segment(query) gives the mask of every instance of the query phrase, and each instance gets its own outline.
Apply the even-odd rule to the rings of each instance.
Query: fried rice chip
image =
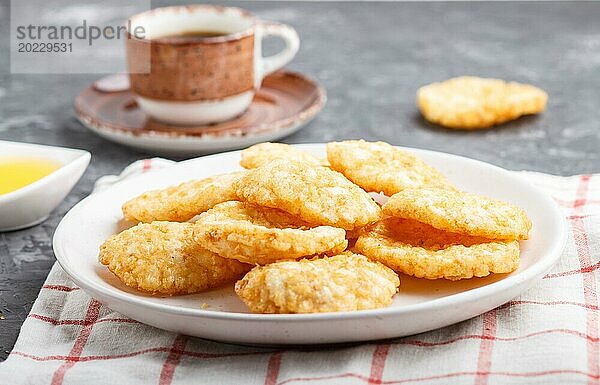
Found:
[[[383,207],[383,212],[387,215],[395,217],[413,219],[430,225],[438,229],[461,234],[484,237],[490,239],[512,240],[519,239],[527,239],[532,223],[523,209],[503,201],[494,199],[471,193],[441,189],[429,188],[425,189],[408,189],[393,195]]]
[[[245,149],[241,153],[241,158],[240,165],[246,169],[250,169],[259,167],[274,160],[281,159],[286,159],[318,166],[328,166],[327,162],[316,157],[305,151],[290,145],[279,143],[264,142],[254,145]]]
[[[336,256],[307,260],[279,262],[265,266],[255,267],[241,280],[236,283],[235,291],[253,313],[311,313],[349,311],[380,308],[390,305],[400,283],[397,275],[390,269],[379,263],[370,261],[364,256],[347,252]]]
[[[370,232],[360,236],[355,245],[356,249],[372,260],[382,263],[395,271],[420,278],[435,279],[444,278],[450,280],[456,280],[487,276],[491,273],[508,273],[517,269],[520,261],[519,246],[518,241],[493,241],[483,238],[457,234],[436,229],[426,224],[408,219],[393,218],[389,217],[382,220],[373,226]]]
[[[193,180],[163,189],[149,191],[128,201],[121,207],[125,218],[132,221],[148,223],[155,221],[168,221],[181,222],[186,221],[220,203],[236,199],[232,184],[244,172],[231,173],[218,175],[198,180]]]
[[[318,254],[338,254],[346,249],[347,243],[344,229],[327,226],[313,227],[291,215],[278,209],[262,207],[250,203],[233,201],[219,204],[201,215],[196,223],[194,234],[197,243],[223,257],[236,259],[243,262],[262,265],[285,259],[297,259]]]
[[[331,142],[327,144],[327,156],[332,169],[342,173],[353,182],[368,192],[383,193],[390,196],[406,188],[435,187],[455,189],[444,175],[414,155],[399,149],[385,142],[367,142],[363,140],[349,140],[341,142]]]
[[[494,79],[464,76],[450,79],[440,83],[429,84],[419,89],[417,93],[417,104],[426,120],[446,127],[470,130],[485,128],[512,120],[524,115],[541,113],[545,108],[548,97],[547,93],[540,89],[531,85]]]
[[[223,258],[201,247],[193,241],[192,223],[161,222],[153,222],[149,224],[142,223],[109,238],[100,248],[99,261],[106,266],[127,286],[155,295],[172,295],[196,293],[236,281],[250,270],[251,266],[235,260]]]
[[[250,170],[233,184],[239,199],[262,206],[281,209],[312,225],[327,225],[350,230],[375,222],[380,218],[381,209],[366,192],[348,180],[341,174],[326,167],[314,166],[288,160],[275,160],[260,167]]]

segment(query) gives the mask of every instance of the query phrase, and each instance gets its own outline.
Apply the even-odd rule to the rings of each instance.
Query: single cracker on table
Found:
[[[276,143],[266,142],[254,145],[245,149],[241,153],[241,158],[240,165],[246,169],[250,169],[259,167],[274,160],[281,159],[286,159],[318,166],[328,166],[328,162],[318,158],[307,152],[293,146],[281,143]]]
[[[456,233],[482,237],[490,239],[511,240],[522,240],[527,239],[532,223],[523,209],[506,202],[471,193],[443,189],[428,188],[424,189],[407,189],[392,196],[383,207],[384,214],[395,217],[413,219],[430,225],[438,229]]]
[[[244,173],[242,172],[231,173],[218,175],[198,180],[193,180],[163,189],[149,191],[128,201],[121,207],[125,218],[132,221],[148,223],[155,221],[168,221],[181,222],[186,221],[220,203],[237,198],[231,184]]]
[[[195,223],[194,236],[197,243],[223,257],[236,259],[243,262],[262,265],[285,259],[296,259],[317,254],[337,254],[345,250],[348,243],[343,229],[329,226],[311,226],[295,217],[281,210],[259,206],[246,202],[239,202],[233,201],[219,204],[202,214]]]
[[[341,174],[326,167],[314,166],[288,160],[275,160],[260,167],[250,170],[233,184],[239,199],[262,206],[281,209],[312,225],[325,225],[342,228],[346,230],[352,230],[377,221],[381,215],[381,209],[367,193],[347,179]]]
[[[367,142],[363,140],[349,140],[340,142],[331,142],[327,144],[327,157],[332,169],[342,173],[350,180],[368,192],[383,193],[390,196],[406,188],[435,187],[455,189],[443,174],[414,155],[399,149],[385,142]]]
[[[384,219],[373,226],[371,231],[360,236],[356,243],[355,248],[372,260],[380,262],[396,271],[419,278],[456,280],[487,276],[491,273],[508,273],[517,269],[520,261],[519,241],[493,241],[483,238],[456,234],[436,229],[426,224],[409,219],[389,218]]]
[[[99,261],[106,266],[127,286],[155,295],[173,295],[197,293],[229,283],[234,282],[250,270],[251,266],[232,259],[223,258],[199,246],[193,239],[193,223],[153,222],[148,224],[142,223],[109,238],[100,248]]]
[[[440,83],[433,83],[420,88],[417,93],[417,104],[426,120],[446,127],[471,130],[485,128],[512,120],[524,115],[541,113],[545,108],[548,97],[547,93],[535,86],[513,82],[508,82],[498,79],[481,78],[468,76],[464,76],[450,79]]]
[[[370,261],[364,256],[347,252],[336,256],[307,260],[278,262],[270,265],[255,267],[241,280],[236,283],[235,291],[253,313],[309,313],[351,311],[380,308],[390,305],[400,283],[397,275],[390,269],[379,263]]]

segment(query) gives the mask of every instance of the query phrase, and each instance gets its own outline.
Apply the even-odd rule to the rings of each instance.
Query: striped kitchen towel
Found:
[[[6,361],[0,365],[0,384],[162,384],[314,384],[481,384],[600,384],[600,362],[598,285],[600,261],[600,175],[560,177],[528,172],[527,177],[556,200],[568,221],[568,243],[560,262],[534,287],[505,305],[468,321],[419,335],[389,341],[340,346],[285,349],[249,347],[218,343],[176,334],[151,327],[125,317],[100,304],[74,285],[58,265],[54,266],[22,328],[14,349]],[[135,163],[120,177],[104,178],[99,185],[111,184],[121,179],[169,163],[155,159]]]

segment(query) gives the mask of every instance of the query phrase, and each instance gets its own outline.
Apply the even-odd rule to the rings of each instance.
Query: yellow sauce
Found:
[[[59,162],[42,158],[28,157],[0,157],[0,195],[14,191],[32,183],[48,175],[63,165]]]

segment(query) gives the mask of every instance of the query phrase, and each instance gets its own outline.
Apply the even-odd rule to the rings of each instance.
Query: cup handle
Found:
[[[264,77],[281,68],[291,61],[298,51],[300,42],[299,37],[295,29],[287,25],[283,24],[267,22],[263,22],[256,26],[255,35],[255,43],[258,49],[255,53],[257,57],[257,64],[256,68],[257,76],[256,86],[259,87]],[[262,57],[262,40],[268,36],[277,36],[284,40],[286,45],[284,49],[277,54],[267,57]]]

